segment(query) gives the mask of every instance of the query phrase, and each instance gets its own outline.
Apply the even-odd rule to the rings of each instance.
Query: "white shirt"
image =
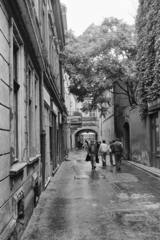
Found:
[[[99,152],[107,152],[108,148],[107,144],[103,143],[102,142],[99,148]]]

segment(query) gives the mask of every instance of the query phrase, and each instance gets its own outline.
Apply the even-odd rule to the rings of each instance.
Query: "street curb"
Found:
[[[148,167],[138,163],[131,161],[126,161],[127,163],[139,168],[159,178],[160,178],[160,170],[152,167]]]
[[[53,172],[52,170],[52,177],[55,175],[58,170],[60,166],[58,165],[54,170]]]
[[[46,189],[51,180],[52,176],[51,178],[50,176],[45,184],[45,189]]]

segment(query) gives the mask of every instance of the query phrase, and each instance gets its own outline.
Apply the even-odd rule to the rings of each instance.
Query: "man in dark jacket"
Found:
[[[116,138],[114,143],[112,145],[112,151],[115,155],[116,167],[117,170],[121,170],[121,159],[123,151],[123,146],[121,142],[120,142],[118,138]]]
[[[97,148],[95,144],[94,145],[94,141],[91,141],[91,142],[88,148],[88,151],[91,157],[91,165],[93,171],[96,167],[96,158]]]

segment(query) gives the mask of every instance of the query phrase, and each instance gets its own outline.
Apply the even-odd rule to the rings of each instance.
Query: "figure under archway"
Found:
[[[123,130],[124,134],[123,133],[124,136],[124,147],[125,159],[129,160],[130,158],[130,127],[128,122],[127,121],[124,125],[124,132]]]
[[[86,131],[82,130],[84,131],[80,131],[75,134],[75,147],[79,149],[81,149],[83,146],[85,142],[86,139],[89,143],[91,140],[96,141],[97,141],[97,133],[95,131],[91,130],[86,130],[88,131],[84,130]]]

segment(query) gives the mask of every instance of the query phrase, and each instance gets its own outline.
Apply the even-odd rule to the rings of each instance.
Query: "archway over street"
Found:
[[[85,141],[86,140],[90,142],[91,140],[96,141],[98,140],[98,133],[95,129],[89,128],[80,128],[82,129],[78,129],[73,135],[73,139],[72,137],[75,147],[78,148],[82,148],[83,145]]]

